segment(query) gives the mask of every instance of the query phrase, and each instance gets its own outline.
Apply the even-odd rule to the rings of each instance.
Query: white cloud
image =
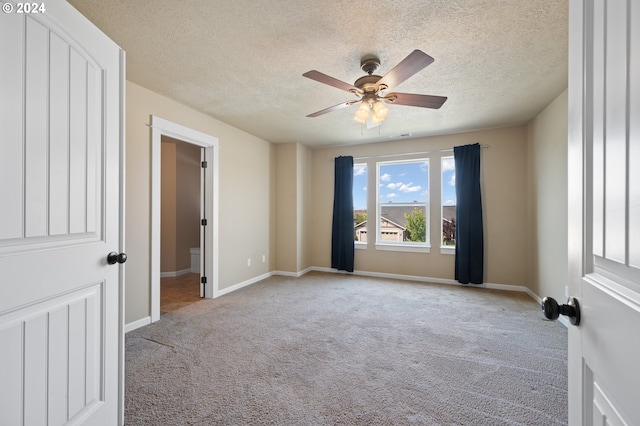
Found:
[[[406,184],[402,184],[398,189],[402,192],[406,193],[413,192],[417,192],[421,190],[421,186],[420,185],[412,186],[413,185],[411,181],[410,183]]]
[[[380,181],[386,182],[390,181],[391,177],[389,174],[386,173],[380,176]]]
[[[358,165],[354,165],[354,176],[358,176],[366,174],[367,168],[367,166],[365,165],[360,164]]]
[[[421,186],[419,185],[413,186],[412,182],[406,184],[402,182],[399,182],[395,183],[391,183],[386,186],[386,188],[393,190],[398,190],[405,193],[413,192],[417,192],[421,190]]]
[[[398,195],[394,193],[391,193],[386,196],[386,197],[390,199],[396,198]]]
[[[449,185],[453,187],[455,187],[456,177],[455,172],[451,177],[449,181]]]
[[[367,190],[367,186],[364,186],[363,189],[365,192]]]
[[[442,171],[443,173],[447,171],[455,170],[455,162],[453,158],[443,158],[442,161]]]
[[[420,167],[421,171],[426,172],[428,171],[428,161],[427,161],[420,163]]]
[[[447,206],[451,206],[456,205],[455,201],[450,199],[449,199],[445,201],[443,205]]]

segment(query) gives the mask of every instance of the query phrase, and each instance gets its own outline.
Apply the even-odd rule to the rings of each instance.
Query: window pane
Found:
[[[367,164],[354,164],[353,189],[354,215],[354,241],[367,242],[367,236]]]
[[[455,246],[455,226],[456,208],[457,202],[455,188],[455,166],[454,157],[444,157],[441,159],[442,173],[442,190],[441,194],[442,206],[441,212],[442,234],[442,246]]]
[[[428,228],[429,172],[429,164],[427,159],[398,162],[378,163],[378,210],[379,214],[378,235],[377,242],[392,243],[412,244],[419,243],[423,245],[428,242]]]
[[[419,202],[426,203],[428,199],[428,160],[419,160],[421,161],[386,163],[379,163],[379,202],[384,203],[406,203]]]

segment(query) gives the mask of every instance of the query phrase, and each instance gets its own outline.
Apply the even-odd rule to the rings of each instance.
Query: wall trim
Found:
[[[160,272],[160,278],[175,277],[184,275],[188,274],[192,272],[190,268],[189,269],[185,269],[178,271],[164,272]]]
[[[473,284],[468,285],[462,284],[455,280],[439,278],[407,275],[355,270],[353,273],[338,270],[326,267],[312,266],[298,272],[283,271],[275,270],[250,279],[226,288],[219,291],[215,297],[226,294],[273,276],[284,276],[298,278],[312,271],[340,274],[349,274],[353,275],[392,279],[428,283],[443,284],[477,288],[483,288],[510,291],[524,292],[540,305],[542,299],[530,289],[524,286],[493,283],[484,283],[479,285]],[[562,317],[558,320],[566,326],[568,323]]]
[[[129,323],[128,322],[125,326],[125,333],[129,332],[147,325],[151,324],[151,318],[152,317],[148,316]]]
[[[202,192],[206,186],[209,196],[205,197],[204,204],[201,208],[201,215],[209,220],[210,226],[201,227],[201,253],[206,254],[207,261],[203,262],[204,257],[201,258],[201,266],[204,262],[204,270],[200,274],[207,277],[208,281],[205,287],[204,296],[208,298],[215,297],[217,292],[219,272],[219,178],[219,143],[218,138],[161,118],[157,116],[151,115],[151,135],[151,220],[150,249],[150,269],[149,274],[151,283],[150,298],[150,314],[152,322],[158,321],[160,316],[160,205],[161,139],[163,135],[199,146],[204,149],[203,161],[207,161],[209,165],[204,171],[204,182]]]
[[[249,279],[218,291],[214,294],[214,298],[219,297],[264,280],[273,276],[283,276],[297,278],[301,277],[306,274],[313,271],[338,274],[364,276],[428,283],[453,285],[466,287],[494,289],[508,291],[516,291],[526,293],[539,304],[541,303],[541,298],[528,288],[523,286],[490,283],[486,283],[479,285],[465,285],[451,279],[447,279],[397,274],[363,271],[355,271],[351,273],[330,268],[312,266],[298,272],[282,271],[275,270]],[[151,317],[149,316],[129,323],[125,325],[125,333],[147,325],[151,324]],[[568,329],[568,322],[565,317],[561,317],[557,320]]]
[[[220,290],[214,293],[214,298],[227,294],[240,289],[268,278],[274,275],[272,272],[270,272],[252,278],[241,282],[231,286]]]

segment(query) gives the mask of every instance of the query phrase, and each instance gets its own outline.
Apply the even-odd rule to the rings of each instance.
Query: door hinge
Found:
[[[203,226],[207,226],[207,219],[202,219],[201,221],[201,225]]]
[[[207,168],[207,161],[202,161],[201,166],[203,168]]]
[[[206,284],[207,283],[207,279],[204,275],[202,278],[201,276],[201,282],[202,284]]]

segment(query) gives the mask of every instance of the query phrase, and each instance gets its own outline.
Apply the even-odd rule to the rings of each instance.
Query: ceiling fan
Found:
[[[347,101],[307,115],[307,117],[315,117],[359,103],[361,104],[354,118],[358,122],[373,126],[377,125],[387,116],[389,110],[384,103],[436,109],[440,108],[448,97],[393,92],[388,94],[386,91],[398,85],[432,63],[435,59],[419,50],[414,50],[383,77],[373,74],[381,64],[378,57],[371,55],[364,56],[361,60],[361,69],[368,74],[358,79],[351,85],[315,70],[305,72],[303,76],[354,94],[358,99]]]

